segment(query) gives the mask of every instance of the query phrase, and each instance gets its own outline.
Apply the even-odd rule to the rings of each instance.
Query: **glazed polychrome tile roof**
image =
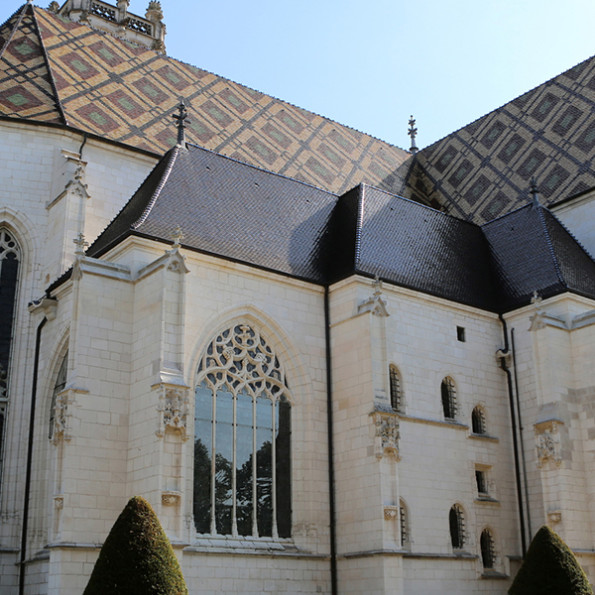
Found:
[[[481,224],[527,203],[530,178],[535,176],[546,206],[583,193],[595,186],[595,57],[587,60],[428,147],[413,156],[399,148],[233,82],[145,48],[141,48],[27,4],[0,28],[0,113],[8,117],[64,124],[161,155],[175,144],[175,129],[170,118],[181,96],[186,100],[189,112],[188,140],[208,149],[339,194],[363,182]]]
[[[406,186],[400,190],[407,197],[447,205],[449,213],[482,223],[525,204],[529,199],[530,179],[536,177],[542,198],[547,205],[581,194],[595,186],[595,57],[592,57],[417,153],[407,176]]]
[[[394,172],[410,156],[406,151],[322,117],[149,49],[139,47],[31,5],[24,5],[0,30],[0,112],[6,116],[65,124],[116,141],[163,155],[176,143],[176,131],[170,116],[182,97],[189,111],[188,140],[208,149],[334,192],[342,192],[364,181],[393,190],[402,184]]]

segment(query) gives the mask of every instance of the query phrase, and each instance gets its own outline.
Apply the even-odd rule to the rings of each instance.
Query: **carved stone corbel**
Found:
[[[552,464],[556,467],[560,467],[562,462],[562,458],[561,437],[559,431],[559,426],[564,422],[553,419],[535,424],[536,445],[537,455],[537,465],[540,469],[548,462]]]
[[[156,435],[161,438],[168,429],[180,433],[183,440],[188,440],[187,427],[187,421],[189,405],[188,388],[185,387],[158,385],[158,391],[160,389],[159,402],[157,410],[159,415],[158,424]]]
[[[400,437],[398,416],[394,412],[382,411],[374,411],[371,415],[374,425],[374,447],[376,458],[379,460],[386,455],[394,457],[396,461],[400,461],[399,446],[399,439]]]
[[[382,297],[382,283],[377,276],[373,283],[374,291],[373,295],[359,304],[357,308],[358,314],[369,312],[373,315],[385,317],[389,316],[386,306],[386,301]]]

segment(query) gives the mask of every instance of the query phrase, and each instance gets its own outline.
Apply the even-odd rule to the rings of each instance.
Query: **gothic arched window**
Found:
[[[67,367],[68,353],[67,351],[61,362],[60,366],[53,389],[50,407],[49,430],[48,435],[51,440],[53,437],[56,424],[56,407],[58,394],[66,387],[67,373]]]
[[[402,407],[402,386],[401,377],[398,368],[392,364],[389,367],[389,374],[390,396],[391,406],[394,411],[401,411]]]
[[[486,569],[493,569],[495,565],[495,553],[494,542],[493,537],[489,529],[484,529],[481,534],[480,541],[480,545],[483,568]]]
[[[276,355],[256,329],[243,323],[224,330],[211,342],[202,357],[197,372],[195,397],[194,494],[194,523],[198,533],[250,536],[289,537],[291,532],[290,397],[285,374]]]
[[[481,406],[478,405],[473,409],[472,414],[472,433],[475,434],[481,435],[486,433],[486,428],[485,415],[484,411]]]
[[[407,507],[403,499],[399,499],[399,510],[400,532],[400,539],[401,547],[406,547],[409,543],[409,523],[408,512]]]
[[[460,505],[456,504],[450,509],[449,516],[449,523],[451,542],[453,549],[462,549],[464,545],[465,539],[464,514]]]
[[[457,407],[456,398],[456,391],[454,381],[449,376],[443,379],[441,386],[441,395],[444,418],[451,420],[456,418]]]
[[[21,251],[11,232],[4,228],[0,228],[0,471],[2,466],[4,436],[9,394],[9,367],[16,297],[19,264],[21,257]]]
[[[16,294],[19,263],[21,257],[20,248],[10,233],[4,228],[0,228],[0,310],[1,314],[0,319],[0,401],[8,399],[8,389],[9,381],[8,377],[9,363]]]

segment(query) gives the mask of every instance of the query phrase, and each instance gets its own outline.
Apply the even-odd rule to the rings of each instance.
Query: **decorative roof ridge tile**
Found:
[[[358,271],[361,260],[361,249],[362,239],[363,221],[365,205],[365,184],[362,183],[357,186],[358,200],[358,208],[356,226],[355,243],[354,266],[354,270]]]
[[[546,223],[544,213],[544,207],[539,203],[534,203],[530,206],[537,210],[537,215],[542,228],[548,250],[550,254],[555,271],[559,281],[565,289],[569,289],[569,286],[561,271],[558,257],[554,248],[550,232]]]
[[[68,121],[66,117],[57,87],[47,51],[45,45],[39,26],[35,9],[35,6],[27,4],[26,6],[31,6],[31,13],[37,35],[39,39],[39,43],[42,51],[45,65],[48,72],[50,86],[51,86],[54,97],[54,101],[57,109],[63,122],[63,124],[68,125]]]
[[[516,101],[520,98],[533,92],[540,88],[550,84],[565,74],[578,66],[595,58],[595,54],[577,63],[554,76],[509,100],[493,109],[480,116],[438,139],[429,145],[418,151],[415,155],[419,155],[420,154],[448,138],[457,134],[461,131],[493,113],[500,111],[506,106]]]
[[[149,215],[154,206],[170,175],[174,165],[181,150],[186,150],[179,145],[175,145],[170,151],[169,161],[168,162],[165,170],[159,182],[139,219],[131,225],[131,229],[136,230],[141,226]]]
[[[0,58],[2,57],[5,50],[11,42],[16,32],[19,28],[28,6],[30,6],[27,2],[20,7],[5,21],[0,24],[0,28],[5,26],[14,18],[18,15],[18,18],[10,34],[7,38],[4,44],[0,50]]]
[[[192,149],[196,149],[252,169],[280,178],[311,188],[329,195],[336,199],[339,195],[308,182],[294,178],[281,173],[276,172],[254,164],[250,163],[244,161],[202,146],[192,142],[186,142],[186,147],[192,147]]]

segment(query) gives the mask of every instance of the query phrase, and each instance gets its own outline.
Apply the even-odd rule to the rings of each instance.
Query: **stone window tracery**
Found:
[[[21,259],[21,250],[12,233],[5,228],[0,228],[0,358],[0,480],[3,457],[3,447],[9,396],[9,387],[10,383],[9,372],[12,338],[12,330],[14,323],[14,318],[18,280],[19,266]]]
[[[197,372],[195,396],[194,492],[194,522],[197,533],[260,537],[289,537],[291,532],[291,476],[290,455],[291,411],[289,390],[283,369],[275,353],[256,329],[245,324],[239,324],[220,332],[203,353]]]
[[[55,433],[59,433],[64,431],[65,427],[64,419],[65,413],[63,405],[63,401],[60,401],[58,396],[64,389],[66,385],[67,375],[67,369],[68,351],[62,359],[53,389],[50,406],[50,410],[49,429],[48,436],[51,441],[54,437]]]

